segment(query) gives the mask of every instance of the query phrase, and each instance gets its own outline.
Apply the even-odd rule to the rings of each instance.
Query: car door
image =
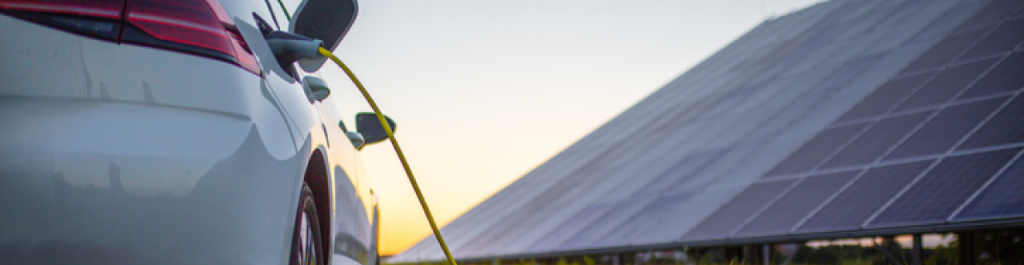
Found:
[[[346,115],[338,105],[338,100],[330,97],[316,104],[328,139],[330,153],[335,157],[340,158],[344,157],[344,161],[338,161],[334,168],[335,190],[336,198],[334,198],[335,206],[335,243],[334,254],[345,256],[366,265],[371,257],[369,243],[371,235],[365,207],[362,202],[366,200],[363,190],[369,190],[369,184],[365,177],[364,171],[359,170],[357,150],[346,134],[348,128],[342,117],[355,115]]]
[[[353,123],[342,122],[346,116],[354,118],[355,113],[344,108],[337,96],[329,96],[321,101],[309,101],[310,90],[302,87],[302,78],[318,75],[304,72],[293,64],[295,74],[302,77],[290,79],[284,75],[279,75],[270,82],[272,86],[290,87],[294,90],[280,92],[288,95],[279,95],[286,111],[294,108],[299,109],[291,116],[300,116],[294,122],[300,130],[314,124],[324,134],[327,161],[330,168],[332,193],[332,234],[334,246],[332,247],[335,263],[345,264],[339,260],[342,256],[366,265],[376,253],[370,254],[370,243],[375,234],[371,232],[370,220],[365,202],[377,200],[368,200],[369,184],[358,157],[358,152],[345,134],[348,129],[354,129]],[[282,8],[292,11],[296,10],[301,1],[288,0],[278,3],[271,0],[265,1],[272,14],[271,22],[276,29],[287,30],[290,22]],[[311,104],[313,108],[298,107],[303,104]],[[308,117],[316,117],[315,121],[304,119]],[[335,67],[332,63],[322,67]],[[308,109],[316,113],[304,113]]]

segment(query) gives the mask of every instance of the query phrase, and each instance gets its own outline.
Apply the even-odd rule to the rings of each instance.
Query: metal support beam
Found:
[[[770,265],[771,263],[771,245],[762,245],[762,264],[765,265]]]
[[[922,234],[913,234],[912,247],[912,258],[911,265],[922,265],[922,258],[923,254],[922,243]]]
[[[958,264],[963,265],[975,265],[975,245],[974,234],[971,232],[961,232],[957,233],[959,260]]]

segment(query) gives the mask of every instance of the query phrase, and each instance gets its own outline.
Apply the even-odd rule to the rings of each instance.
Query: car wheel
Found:
[[[311,190],[307,184],[303,182],[303,187],[299,202],[295,226],[293,235],[290,265],[311,265],[324,264],[321,244],[320,231],[316,210],[316,207]]]

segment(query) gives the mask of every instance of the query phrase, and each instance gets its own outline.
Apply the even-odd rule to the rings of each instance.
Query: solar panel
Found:
[[[600,221],[600,217],[616,205],[612,203],[598,203],[600,204],[591,205],[580,210],[573,216],[539,240],[527,250],[533,251],[551,249],[560,245],[586,226],[594,222]]]
[[[732,200],[720,208],[692,229],[684,238],[694,240],[713,238],[724,238],[730,234],[750,217],[784,192],[796,180],[790,179],[776,181],[759,183],[752,185],[743,191]]]
[[[977,13],[969,20],[960,26],[957,30],[960,30],[974,28],[985,26],[997,23],[1001,21],[1011,14],[1020,9],[1024,2],[1017,0],[995,0],[985,8]]]
[[[633,237],[626,243],[631,245],[646,244],[677,241],[709,215],[733,198],[747,187],[741,186],[733,186],[733,187],[709,189],[697,192],[677,209],[669,211],[669,215],[665,217],[657,226]]]
[[[735,236],[754,236],[778,234],[785,234],[804,217],[821,204],[829,197],[838,191],[841,187],[858,174],[861,170],[856,170],[808,177],[788,192],[739,231]]]
[[[820,87],[811,93],[833,93],[837,90],[849,84],[853,80],[866,70],[875,64],[882,56],[875,54],[852,59],[846,62],[826,79],[816,86]]]
[[[991,70],[959,98],[964,99],[1005,92],[1019,90],[1024,86],[1024,56],[1024,52],[1016,52],[1008,57]],[[1020,31],[1024,31],[1023,27]]]
[[[649,246],[736,243],[755,237],[793,233],[817,236],[870,235],[874,233],[911,233],[906,228],[891,225],[939,222],[962,207],[956,220],[1024,217],[1024,165],[1017,165],[998,177],[981,177],[1003,162],[988,153],[1024,146],[1024,99],[1017,99],[1024,83],[1024,47],[1020,46],[1022,18],[1010,19],[1024,0],[944,1],[917,0],[888,2],[841,0],[820,2],[813,11],[768,21],[622,114],[520,180],[517,189],[532,191],[481,206],[504,210],[494,212],[475,209],[461,218],[460,226],[448,227],[459,258],[482,259],[624,251]],[[887,220],[883,212],[900,210],[908,220]],[[937,231],[943,227],[915,226],[913,231]],[[435,260],[443,258],[438,249],[430,249]],[[864,225],[873,219],[871,226],[885,228],[867,231]],[[964,229],[976,229],[975,223],[960,223]],[[935,218],[916,209],[939,213]],[[912,206],[911,196],[922,204]]]
[[[972,59],[977,57],[986,56],[1007,52],[1013,49],[1019,44],[1024,41],[1024,18],[1019,18],[1002,24],[967,52],[960,60],[968,59]]]
[[[888,160],[943,153],[950,149],[978,124],[1007,100],[1009,96],[996,98],[952,106],[945,108],[912,135],[886,156],[885,160]]]
[[[931,48],[903,70],[904,73],[909,72],[915,72],[927,69],[937,68],[945,65],[951,62],[961,54],[962,54],[969,48],[979,39],[983,37],[988,32],[989,28],[983,28],[961,33],[947,37]]]
[[[905,115],[892,117],[884,119],[878,122],[823,165],[822,168],[832,168],[846,166],[858,165],[871,163],[882,156],[885,151],[889,149],[931,114],[931,112],[919,112]]]
[[[840,122],[879,116],[884,114],[891,110],[900,102],[914,91],[932,76],[932,73],[924,73],[891,80],[877,89],[875,91],[838,119]]]
[[[874,219],[868,225],[873,227],[944,222],[951,213],[957,208],[970,196],[1005,165],[1021,149],[1013,148],[944,158],[941,162],[915,183]]]
[[[946,10],[946,13],[937,19],[928,22],[929,25],[908,43],[917,43],[921,41],[933,39],[948,36],[954,27],[962,24],[980,10],[986,7],[990,3],[983,1],[957,1],[953,7]]]
[[[785,174],[800,173],[809,171],[851,139],[864,128],[868,125],[863,123],[827,129],[818,134],[792,154],[773,168],[767,175],[780,175]]]
[[[716,150],[697,152],[687,156],[678,162],[659,176],[642,187],[637,193],[640,194],[660,194],[669,189],[679,186],[684,182],[689,180],[694,174],[704,167],[711,161],[721,156],[727,150],[716,149]]]
[[[944,70],[896,108],[897,111],[933,106],[945,103],[953,99],[972,82],[993,64],[997,61],[996,57],[975,62],[953,66]]]
[[[651,229],[656,229],[660,223],[675,212],[680,210],[680,206],[691,198],[693,194],[679,194],[659,198],[648,205],[630,219],[608,234],[604,236],[590,247],[608,246],[612,246],[621,244],[638,235]]]
[[[1024,122],[1021,121],[1021,117],[1024,117],[1024,97],[1018,97],[1012,100],[990,119],[986,122],[963,143],[956,149],[961,150],[1013,143],[1024,141]]]
[[[651,202],[653,198],[637,199],[624,201],[617,204],[599,217],[598,221],[587,225],[572,237],[565,241],[558,249],[581,249],[589,246],[605,235],[616,229],[622,223],[639,211],[646,205]],[[573,222],[573,220],[568,220],[568,222]]]
[[[996,218],[1018,216],[1024,216],[1024,191],[1024,171],[1024,160],[1019,159],[1008,168],[965,207],[958,213],[954,220],[970,220]]]
[[[836,231],[854,229],[859,229],[862,223],[874,213],[899,191],[929,166],[934,160],[928,160],[871,168],[853,183],[824,206],[799,227],[795,232]]]
[[[512,239],[524,229],[535,226],[537,224],[543,222],[544,218],[548,214],[537,212],[521,215],[514,219],[505,219],[500,222],[497,229],[490,229],[473,238],[472,241],[454,250],[457,253],[489,253],[502,246]]]

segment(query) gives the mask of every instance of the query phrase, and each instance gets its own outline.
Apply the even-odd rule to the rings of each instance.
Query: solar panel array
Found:
[[[765,22],[442,229],[456,257],[480,259],[609,250],[643,246],[710,245],[753,240],[769,241],[886,229],[890,233],[899,229],[979,224],[989,221],[1024,221],[1024,118],[1024,47],[1024,0],[965,1],[949,0],[866,1],[840,0],[826,2]],[[444,259],[432,236],[388,261],[401,262]]]

